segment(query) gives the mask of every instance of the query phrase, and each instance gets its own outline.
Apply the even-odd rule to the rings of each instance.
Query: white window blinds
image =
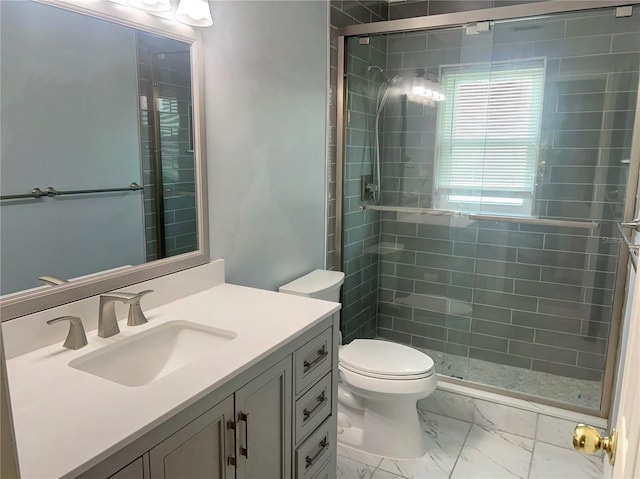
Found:
[[[435,207],[441,209],[498,214],[532,216],[542,105],[545,70],[544,60],[537,59],[525,62],[487,65],[484,69],[477,66],[444,68],[441,77],[446,101],[441,104],[438,122],[438,137],[435,182]]]

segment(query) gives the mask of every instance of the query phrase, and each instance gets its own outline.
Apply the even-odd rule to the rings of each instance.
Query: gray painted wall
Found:
[[[210,213],[210,241],[213,258],[225,258],[227,282],[268,289],[273,289],[311,270],[324,267],[325,245],[325,166],[328,56],[328,3],[315,1],[285,2],[258,2],[211,2],[215,27],[204,31],[205,49],[206,115]]]
[[[51,186],[60,190],[126,187],[132,182],[141,182],[140,152],[137,117],[136,53],[132,29],[31,2],[2,2],[2,98],[1,190],[3,195],[27,193],[36,186],[42,189]],[[2,293],[38,286],[37,276],[46,274],[69,278],[128,264],[144,263],[143,217],[141,192],[104,195],[69,196],[3,202],[0,213],[2,237]]]

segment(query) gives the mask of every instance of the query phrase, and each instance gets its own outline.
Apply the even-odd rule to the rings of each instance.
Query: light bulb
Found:
[[[199,27],[205,27],[213,25],[213,22],[208,2],[207,0],[181,0],[175,13],[175,19],[186,24]]]
[[[171,5],[170,0],[127,0],[127,3],[132,7],[147,11],[154,12],[166,12],[172,9]]]

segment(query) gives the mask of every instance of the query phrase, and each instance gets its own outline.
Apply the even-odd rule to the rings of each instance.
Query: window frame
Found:
[[[491,214],[507,216],[532,217],[535,209],[536,181],[539,164],[547,64],[545,57],[521,59],[497,62],[449,65],[440,66],[440,78],[446,100],[438,105],[433,183],[433,209],[456,211],[469,214]],[[510,72],[516,79],[519,75],[526,79],[526,70],[532,70],[529,78],[537,83],[532,87],[539,90],[539,96],[531,98],[529,108],[537,112],[529,140],[522,138],[512,141],[508,138],[487,140],[486,130],[483,139],[461,139],[453,140],[453,134],[449,137],[449,153],[458,145],[468,143],[470,148],[479,143],[483,143],[481,152],[483,169],[488,147],[500,150],[500,143],[513,143],[514,147],[521,146],[526,158],[524,179],[528,180],[527,188],[508,190],[469,185],[468,189],[463,186],[451,186],[443,182],[443,131],[447,128],[452,134],[454,126],[445,126],[448,108],[452,109],[450,114],[452,125],[456,118],[457,84],[473,82],[473,77],[480,78],[485,77],[489,84],[486,100],[490,100],[492,80],[508,79]],[[509,203],[508,198],[517,198],[521,200],[520,204]],[[450,83],[448,79],[450,76],[463,78],[460,82],[455,79]],[[462,197],[458,201],[450,200],[452,196]],[[487,114],[490,110],[488,103],[484,110]],[[454,162],[449,155],[449,166]]]

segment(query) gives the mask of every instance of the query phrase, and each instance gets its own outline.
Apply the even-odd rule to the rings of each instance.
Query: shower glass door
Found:
[[[607,412],[602,392],[611,389],[612,373],[605,374],[607,359],[616,356],[609,343],[618,316],[624,273],[619,271],[620,238],[616,223],[623,219],[628,181],[635,192],[636,182],[628,173],[640,154],[631,150],[639,80],[640,50],[640,7],[634,5],[631,16],[617,16],[615,7],[427,30],[348,37],[345,49],[345,124],[343,202],[343,270],[347,273],[343,290],[342,331],[346,342],[363,337],[377,337],[421,348],[431,355],[440,374],[554,404],[594,412]]]
[[[436,208],[436,162],[442,128],[439,112],[447,100],[441,79],[443,66],[492,62],[492,33],[489,29],[481,35],[471,33],[472,28],[455,27],[441,30],[369,36],[365,38],[349,38],[347,45],[347,82],[345,128],[343,266],[346,276],[343,292],[342,329],[345,341],[363,337],[377,337],[407,344],[428,351],[440,374],[468,380],[472,320],[474,311],[475,257],[477,249],[478,223],[450,207]],[[484,306],[476,306],[476,314],[491,314]],[[475,144],[484,147],[484,137],[478,137]]]
[[[474,304],[492,307],[492,317],[481,317],[474,313],[471,327],[472,343],[479,337],[492,342],[481,348],[472,348],[468,380],[589,409],[600,410],[603,390],[608,393],[612,384],[604,384],[607,355],[615,359],[615,351],[609,351],[609,339],[616,313],[615,286],[621,296],[625,269],[617,280],[620,237],[616,224],[623,219],[628,181],[635,192],[636,179],[629,177],[640,60],[640,9],[635,5],[631,16],[617,16],[614,8],[550,15],[546,17],[493,22],[492,63],[470,67],[481,78],[475,86],[477,98],[483,98],[486,121],[474,123],[474,129],[486,132],[480,172],[482,200],[479,205]],[[454,70],[444,75],[463,81],[479,80],[467,73]],[[464,91],[458,91],[460,105],[469,101]],[[500,250],[501,258],[493,257]]]

